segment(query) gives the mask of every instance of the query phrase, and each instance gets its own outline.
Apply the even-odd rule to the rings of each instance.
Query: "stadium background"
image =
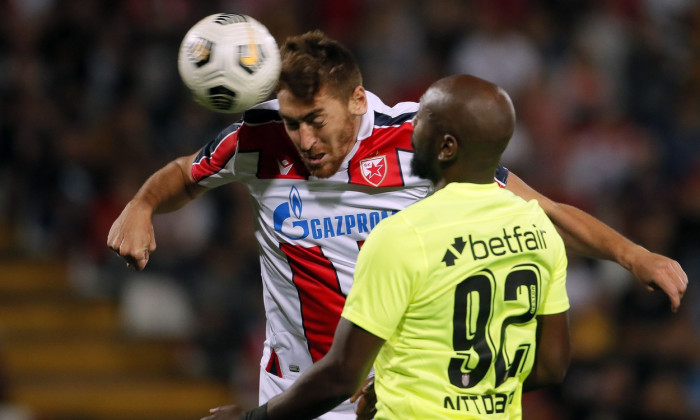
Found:
[[[104,246],[108,229],[128,199],[149,174],[176,156],[192,153],[236,117],[214,114],[195,104],[177,76],[176,59],[179,43],[186,30],[203,16],[220,11],[248,13],[267,25],[279,42],[288,35],[319,27],[350,46],[360,61],[367,87],[389,103],[417,99],[428,83],[445,74],[467,71],[505,86],[514,100],[520,124],[504,159],[508,167],[550,198],[580,206],[647,248],[680,260],[691,281],[680,312],[673,315],[663,293],[648,293],[618,265],[570,257],[569,281],[574,358],[565,384],[559,388],[526,396],[526,419],[700,419],[700,296],[697,290],[700,242],[700,5],[696,0],[345,0],[339,1],[225,0],[0,0],[0,420],[199,419],[210,406],[236,401],[248,404],[255,400],[260,346],[264,325],[255,246],[245,191],[235,186],[220,188],[178,212],[156,220],[157,249],[146,272],[134,273]]]

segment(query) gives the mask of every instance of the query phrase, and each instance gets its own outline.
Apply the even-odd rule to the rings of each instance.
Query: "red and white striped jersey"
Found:
[[[368,111],[363,117],[357,141],[337,172],[329,178],[320,179],[309,175],[279,116],[277,101],[269,101],[245,113],[242,121],[227,128],[201,150],[191,169],[193,176],[201,186],[212,187],[235,181],[246,184],[253,201],[256,237],[259,243],[267,328],[262,365],[269,372],[283,378],[294,379],[329,350],[337,323],[352,282],[358,252],[371,229],[380,221],[430,194],[433,189],[429,181],[411,175],[410,163],[413,153],[411,145],[412,121],[419,104],[406,102],[390,108],[368,91]],[[504,183],[507,172],[503,169],[500,177]]]

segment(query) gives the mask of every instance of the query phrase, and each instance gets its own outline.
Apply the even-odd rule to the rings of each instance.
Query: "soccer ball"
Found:
[[[235,113],[242,112],[267,99],[276,86],[280,70],[280,54],[276,41],[264,25],[247,15],[232,13],[219,13],[208,16],[197,23],[187,32],[180,46],[178,57],[178,69],[182,80],[192,93],[195,100],[211,110],[224,113]]]

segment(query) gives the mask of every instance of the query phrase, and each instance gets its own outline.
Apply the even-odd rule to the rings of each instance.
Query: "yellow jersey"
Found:
[[[563,312],[570,308],[565,286],[567,261],[563,242],[545,213],[534,200],[527,202],[495,184],[452,183],[425,199],[380,222],[370,234],[359,253],[353,285],[341,316],[386,341],[375,361],[377,404],[377,419],[520,419],[522,384],[533,366],[536,344],[536,316]]]

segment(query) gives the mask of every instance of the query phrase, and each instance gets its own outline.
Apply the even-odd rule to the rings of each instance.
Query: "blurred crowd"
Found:
[[[570,256],[569,281],[574,359],[563,387],[530,395],[524,400],[528,418],[585,420],[648,419],[690,420],[700,418],[700,295],[696,286],[700,272],[700,4],[695,0],[155,0],[0,0],[0,237],[5,258],[61,259],[69,262],[73,287],[87,298],[120,300],[128,326],[134,333],[179,337],[183,343],[183,367],[189,374],[222,380],[254,397],[264,325],[257,252],[245,189],[232,185],[215,190],[177,212],[157,217],[155,225],[158,248],[144,273],[131,272],[105,245],[109,226],[148,175],[177,156],[192,153],[239,116],[213,113],[194,103],[177,74],[177,52],[184,33],[202,17],[220,11],[247,13],[266,25],[280,43],[289,35],[319,28],[348,45],[361,63],[366,88],[390,103],[417,99],[430,82],[449,73],[471,73],[502,85],[513,98],[519,123],[503,163],[549,198],[581,207],[647,248],[679,260],[691,281],[680,312],[673,314],[663,293],[648,291],[626,271],[615,264]]]

